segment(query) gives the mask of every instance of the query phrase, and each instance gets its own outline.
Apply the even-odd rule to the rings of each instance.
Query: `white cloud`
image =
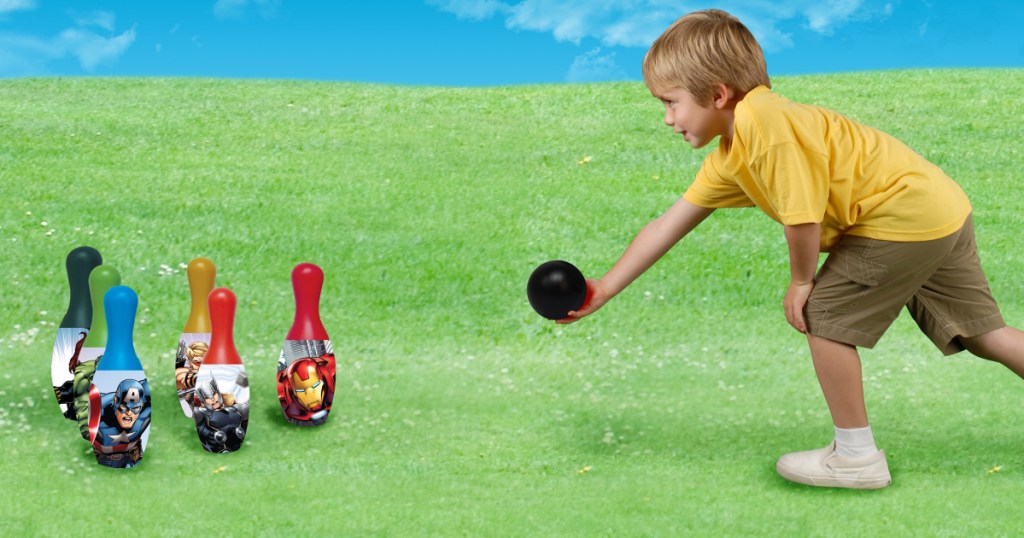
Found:
[[[427,0],[427,4],[437,7],[443,11],[455,14],[459,19],[476,20],[485,20],[492,17],[499,12],[506,13],[510,11],[509,5],[497,0]]]
[[[768,52],[793,47],[793,35],[782,29],[783,25],[794,22],[817,34],[830,35],[848,21],[890,16],[892,12],[892,4],[865,6],[863,0],[724,0],[707,4],[694,1],[662,0],[523,0],[518,2],[494,0],[427,0],[429,4],[464,19],[483,20],[498,16],[504,18],[507,28],[551,33],[555,39],[579,44],[583,39],[592,38],[607,46],[646,47],[679,16],[696,9],[717,8],[729,11],[748,26]]]
[[[214,15],[221,19],[243,19],[251,9],[255,9],[259,16],[265,19],[274,18],[280,5],[280,0],[217,0],[213,8]]]
[[[135,40],[136,36],[135,27],[117,36],[107,38],[86,30],[78,29],[68,29],[61,33],[57,40],[59,47],[67,53],[77,57],[82,67],[88,72],[92,72],[99,65],[113,60],[121,56]]]
[[[0,0],[0,15],[1,15],[15,11],[24,10],[31,10],[35,8],[36,4],[34,0]]]
[[[13,33],[0,34],[0,75],[11,76],[42,75],[46,73],[46,63],[68,57],[77,58],[82,68],[88,72],[93,72],[98,66],[116,61],[136,40],[136,31],[134,27],[117,35],[109,35],[113,32],[115,19],[113,14],[106,12],[96,12],[87,15],[71,14],[76,23],[74,27],[65,29],[53,37],[41,37],[32,35]],[[93,26],[105,31],[105,35],[95,32]],[[8,3],[12,0],[0,0]]]
[[[623,80],[627,78],[624,72],[615,61],[615,53],[601,54],[601,48],[596,48],[575,58],[568,71],[565,79],[569,82],[589,82],[615,80]]]
[[[838,1],[816,3],[808,7],[805,13],[808,19],[810,29],[818,33],[826,35],[831,35],[837,22],[842,23],[849,19],[857,10],[860,6],[862,0],[842,0]]]
[[[94,26],[101,28],[110,32],[114,31],[115,25],[115,16],[113,13],[104,11],[95,11],[97,12],[83,13],[72,12],[71,14],[77,26],[81,27]]]

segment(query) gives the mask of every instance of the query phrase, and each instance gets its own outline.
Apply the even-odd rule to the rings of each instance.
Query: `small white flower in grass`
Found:
[[[47,221],[43,221],[39,224],[44,227],[48,226],[48,222]]]

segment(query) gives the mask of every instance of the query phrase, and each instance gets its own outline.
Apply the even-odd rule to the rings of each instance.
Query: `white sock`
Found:
[[[853,458],[862,458],[871,456],[878,452],[870,426],[861,428],[847,429],[835,427],[836,451],[841,456]]]

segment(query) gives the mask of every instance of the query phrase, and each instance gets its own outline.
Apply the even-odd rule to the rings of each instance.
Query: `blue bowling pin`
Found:
[[[109,289],[103,298],[108,333],[105,351],[96,368],[89,394],[89,438],[98,461],[102,465],[114,468],[126,468],[136,466],[141,460],[148,440],[151,417],[151,398],[146,375],[134,348],[133,333],[139,298],[131,288],[124,286],[116,286]]]

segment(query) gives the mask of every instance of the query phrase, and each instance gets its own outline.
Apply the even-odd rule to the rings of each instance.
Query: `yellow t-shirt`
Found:
[[[790,102],[762,85],[749,92],[735,107],[733,141],[728,149],[723,145],[709,155],[683,198],[698,206],[716,208],[756,206],[781,224],[821,223],[821,249],[824,253],[846,234],[896,242],[925,241],[948,236],[962,227],[972,208],[963,190],[939,168],[893,137],[824,108]]]

